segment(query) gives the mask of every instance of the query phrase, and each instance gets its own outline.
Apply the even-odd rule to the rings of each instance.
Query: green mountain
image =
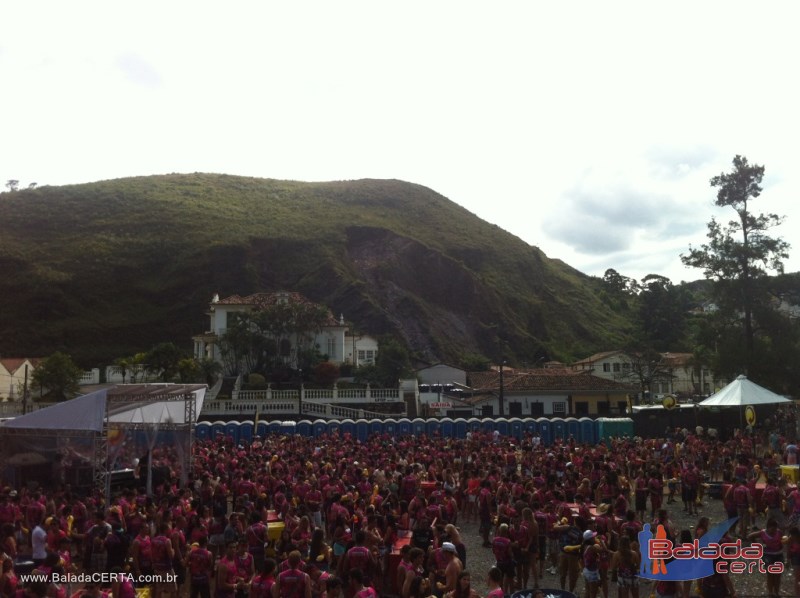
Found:
[[[85,366],[102,364],[170,340],[191,350],[191,335],[205,331],[207,306],[214,291],[222,296],[276,290],[295,290],[343,315],[360,334],[397,334],[417,358],[455,363],[478,354],[495,361],[505,355],[511,363],[532,363],[543,358],[564,360],[622,344],[631,327],[627,317],[598,299],[601,281],[582,274],[425,187],[395,180],[369,180],[309,183],[204,174],[128,178],[80,185],[49,187],[0,194],[3,222],[0,243],[0,355],[47,355],[60,348]]]

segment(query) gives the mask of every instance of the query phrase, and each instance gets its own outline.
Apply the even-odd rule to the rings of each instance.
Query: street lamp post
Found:
[[[502,359],[500,364],[499,373],[499,413],[500,417],[504,417],[504,371],[505,359]]]

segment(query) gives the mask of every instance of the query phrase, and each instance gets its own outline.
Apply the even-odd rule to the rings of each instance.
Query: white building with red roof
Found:
[[[246,296],[234,295],[222,299],[216,294],[209,305],[209,329],[202,334],[194,336],[194,355],[198,358],[210,358],[222,363],[223,357],[221,350],[224,336],[235,320],[242,314],[250,314],[278,305],[307,307],[321,309],[324,316],[320,328],[305,331],[311,338],[301,338],[297,332],[290,332],[291,326],[284,332],[276,334],[276,352],[289,367],[296,367],[297,350],[300,345],[316,347],[320,353],[328,356],[328,361],[338,364],[344,363],[349,351],[352,355],[353,348],[346,345],[345,336],[348,328],[342,315],[337,318],[327,307],[314,303],[300,293],[283,292],[259,293]]]
[[[28,375],[28,388],[32,382],[32,374],[35,369],[41,362],[43,358],[24,358],[0,358],[0,401],[17,400],[21,400],[22,396],[22,392],[25,382],[25,371],[27,365]]]

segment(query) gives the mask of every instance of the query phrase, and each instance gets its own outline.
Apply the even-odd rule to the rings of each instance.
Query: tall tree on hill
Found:
[[[686,327],[686,314],[689,308],[689,302],[687,293],[683,287],[674,285],[669,278],[656,274],[649,274],[643,278],[639,287],[641,291],[638,296],[638,321],[641,334],[645,343],[658,351],[666,351],[678,349],[684,337]]]
[[[714,281],[714,289],[720,308],[732,313],[742,313],[745,354],[744,368],[748,369],[753,365],[755,338],[753,319],[754,310],[766,297],[764,282],[769,270],[783,273],[783,260],[788,258],[789,244],[779,237],[772,237],[767,233],[773,228],[781,224],[783,218],[775,214],[755,214],[750,209],[750,203],[761,195],[761,184],[765,170],[763,166],[750,164],[745,157],[738,155],[733,160],[733,171],[713,177],[710,182],[711,186],[718,188],[716,205],[722,207],[733,207],[738,217],[724,226],[712,218],[708,225],[708,243],[698,248],[690,247],[689,254],[681,255],[681,259],[686,266],[703,269],[706,278]]]

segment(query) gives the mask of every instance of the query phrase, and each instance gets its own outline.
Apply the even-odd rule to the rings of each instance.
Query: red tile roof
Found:
[[[311,301],[302,294],[295,292],[273,292],[271,293],[257,293],[247,296],[233,295],[219,300],[211,305],[233,305],[250,306],[257,310],[277,305],[281,300],[286,299],[291,304],[320,305]],[[339,326],[339,321],[327,307],[328,315],[328,319],[325,323],[326,326]]]
[[[18,369],[23,366],[26,361],[30,363],[35,369],[43,360],[43,358],[26,358],[0,358],[0,364],[12,375]]]
[[[623,351],[619,350],[615,350],[613,351],[609,351],[597,353],[590,356],[584,359],[574,362],[573,366],[587,364],[591,364],[601,360],[618,354],[623,353]]]
[[[503,389],[508,392],[603,392],[634,393],[638,391],[634,386],[592,375],[588,372],[577,372],[567,369],[540,369],[526,372],[504,373]],[[468,385],[477,391],[482,390],[499,391],[500,383],[498,372],[472,372],[468,374]]]

